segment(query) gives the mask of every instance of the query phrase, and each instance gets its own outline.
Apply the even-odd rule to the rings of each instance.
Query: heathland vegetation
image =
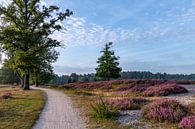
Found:
[[[174,96],[170,99],[166,99],[165,96],[170,96],[174,95],[176,99],[178,94],[185,94],[191,91],[182,86],[176,81],[171,81],[151,79],[140,79],[142,80],[134,79],[129,79],[125,80],[100,81],[96,82],[79,82],[66,84],[59,86],[52,86],[52,88],[59,89],[70,95],[73,99],[76,105],[81,108],[86,116],[91,116],[89,121],[89,125],[94,126],[98,124],[104,127],[110,128],[115,127],[119,128],[142,127],[148,126],[150,128],[155,127],[155,128],[159,127],[159,123],[161,128],[172,128],[193,129],[195,125],[194,124],[194,103],[188,104],[182,104],[188,100],[180,101],[174,100]],[[114,120],[120,120],[121,112],[129,111],[129,114],[134,111],[138,111],[139,113],[132,115],[137,119],[138,116],[139,118],[136,124],[131,122],[130,119],[128,126],[118,126],[121,125]],[[131,115],[126,117],[132,117]]]
[[[21,85],[21,88],[15,86],[9,87],[5,86],[0,88],[0,128],[21,128],[19,129],[31,128],[37,118],[44,104],[44,96],[42,92],[38,90],[27,91],[30,89],[30,84],[41,85],[46,85],[52,88],[60,90],[71,96],[75,106],[81,108],[81,114],[88,118],[89,128],[98,128],[103,129],[111,128],[115,129],[126,128],[154,128],[158,127],[175,129],[179,128],[184,129],[195,129],[195,120],[194,85],[189,88],[179,84],[194,84],[195,78],[195,74],[186,75],[182,74],[174,74],[158,73],[154,74],[150,72],[123,72],[119,64],[119,59],[111,49],[112,43],[107,43],[101,52],[102,54],[97,61],[96,73],[80,75],[75,73],[68,75],[59,76],[54,74],[52,64],[57,60],[59,53],[55,48],[63,46],[61,42],[50,37],[54,32],[62,30],[61,22],[72,15],[74,13],[68,9],[64,12],[60,12],[58,7],[53,5],[48,7],[40,4],[40,0],[11,0],[11,3],[6,6],[0,5],[0,47],[6,58],[0,71],[0,83],[4,84]],[[124,116],[128,118],[128,123],[124,120]],[[123,126],[124,122],[127,126]]]

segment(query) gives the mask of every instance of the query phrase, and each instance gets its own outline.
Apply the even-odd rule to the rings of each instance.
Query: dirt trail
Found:
[[[195,95],[195,85],[180,85],[186,88],[189,92],[184,94],[179,94],[163,97],[165,98],[174,99],[178,101],[183,104],[187,104],[186,105],[190,103],[195,102],[195,97],[192,96]]]
[[[47,95],[47,99],[46,104],[40,116],[40,117],[34,126],[33,129],[85,129],[86,127],[86,123],[85,125],[84,119],[79,116],[79,113],[77,109],[73,108],[72,103],[69,97],[63,93],[62,92],[50,89],[40,88],[35,88],[38,89],[43,90]]]

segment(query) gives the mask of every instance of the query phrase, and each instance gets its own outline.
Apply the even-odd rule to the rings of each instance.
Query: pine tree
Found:
[[[106,44],[104,49],[100,52],[104,54],[99,58],[98,59],[97,64],[98,62],[98,67],[96,69],[96,76],[98,77],[107,78],[105,79],[110,80],[110,78],[117,78],[121,76],[120,73],[122,69],[119,67],[119,63],[118,61],[119,57],[116,57],[114,51],[111,51],[110,49],[112,46],[112,42],[110,42]]]

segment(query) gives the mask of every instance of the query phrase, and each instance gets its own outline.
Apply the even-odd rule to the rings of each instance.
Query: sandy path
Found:
[[[63,93],[62,92],[50,89],[40,88],[35,88],[38,89],[43,90],[47,95],[47,99],[46,104],[41,114],[39,119],[34,126],[33,129],[85,129],[86,127],[86,126],[83,119],[79,116],[79,113],[77,109],[73,108],[72,103],[69,97]]]
[[[195,102],[195,97],[192,96],[195,95],[195,85],[180,85],[186,88],[189,92],[184,94],[179,94],[163,97],[165,98],[174,99],[178,101],[183,104],[187,104],[186,105],[190,103]]]

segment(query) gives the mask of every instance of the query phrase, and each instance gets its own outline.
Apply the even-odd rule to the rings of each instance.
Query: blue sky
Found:
[[[50,5],[53,4],[58,5],[62,11],[68,8],[74,12],[74,15],[61,24],[67,29],[64,33],[56,32],[53,37],[63,42],[65,46],[64,48],[58,48],[61,54],[57,62],[53,64],[55,72],[59,74],[69,74],[73,72],[80,73],[88,73],[95,72],[94,68],[97,66],[96,61],[101,54],[100,53],[105,43],[112,41],[113,43],[113,49],[118,57],[120,55],[120,65],[124,71],[130,70],[135,71],[168,72],[166,73],[195,73],[195,0],[119,0],[47,0],[42,2],[42,4]]]

